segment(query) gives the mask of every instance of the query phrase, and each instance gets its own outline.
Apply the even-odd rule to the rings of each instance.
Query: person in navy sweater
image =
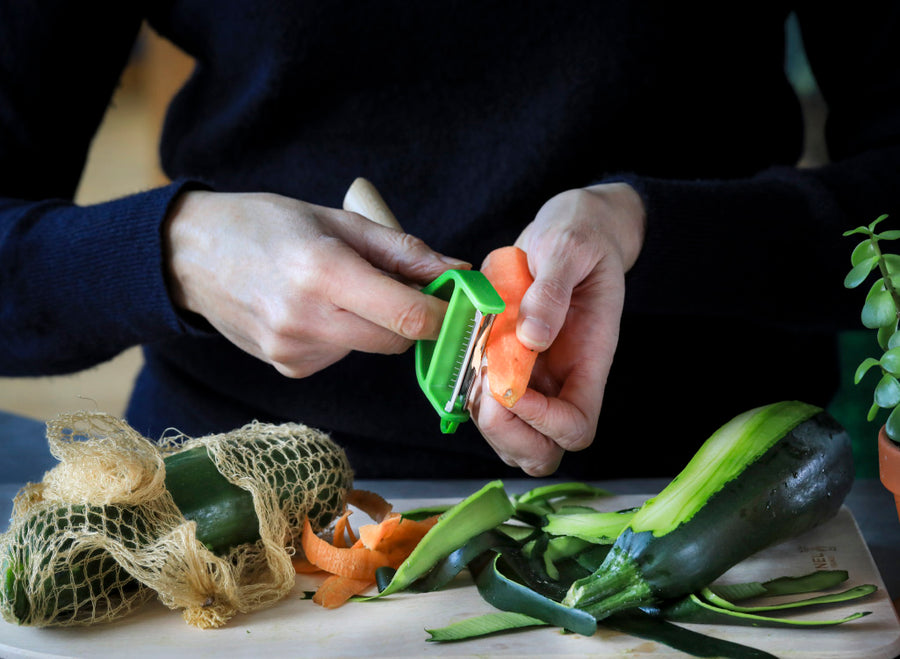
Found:
[[[359,477],[490,477],[524,473],[589,479],[673,474],[715,428],[744,409],[790,397],[825,406],[836,389],[836,331],[856,323],[858,300],[840,288],[849,250],[842,231],[900,209],[900,5],[878,1],[849,9],[812,3],[527,2],[323,3],[176,0],[154,3],[1,0],[0,23],[0,374],[28,376],[73,372],[96,365],[137,344],[146,356],[125,416],[136,429],[155,440],[171,427],[193,436],[228,430],[254,419],[275,422],[294,420],[328,431],[344,446]],[[525,248],[536,281],[523,300],[519,338],[540,353],[533,387],[511,412],[481,398],[474,420],[447,437],[415,381],[410,344],[437,333],[441,305],[417,289],[449,267],[477,267],[490,250],[508,243]],[[144,21],[197,60],[195,70],[169,107],[159,153],[170,184],[92,206],[72,203],[87,150]],[[801,108],[784,72],[784,25],[791,11],[797,15],[813,71],[828,107],[828,164],[798,168],[804,137]],[[357,175],[375,182],[407,232],[390,230],[339,208],[345,191]]]

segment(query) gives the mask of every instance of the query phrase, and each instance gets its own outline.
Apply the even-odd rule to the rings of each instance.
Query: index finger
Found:
[[[335,279],[328,288],[329,298],[333,304],[364,319],[410,340],[437,339],[448,304],[439,298],[424,293],[396,280],[358,256],[344,264],[340,277]]]

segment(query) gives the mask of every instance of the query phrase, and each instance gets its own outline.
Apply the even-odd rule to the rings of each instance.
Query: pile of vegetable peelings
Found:
[[[877,589],[873,584],[839,590],[848,577],[846,570],[820,570],[810,574],[781,576],[765,582],[712,585],[725,571],[757,552],[815,527],[836,515],[853,481],[849,439],[845,431],[821,408],[795,401],[786,401],[747,411],[731,420],[709,438],[685,468],[662,492],[632,510],[600,511],[596,503],[610,493],[580,482],[543,486],[511,497],[497,480],[447,509],[422,508],[398,514],[376,496],[356,504],[373,515],[377,523],[360,527],[358,537],[350,530],[346,514],[338,520],[330,543],[306,529],[302,537],[305,557],[294,562],[298,572],[330,572],[312,599],[329,608],[396,594],[437,590],[468,569],[481,596],[499,611],[428,631],[432,642],[454,642],[527,627],[548,626],[591,637],[600,626],[656,641],[696,656],[745,657],[772,656],[756,649],[701,634],[679,626],[678,622],[806,628],[835,626],[867,615],[863,611],[838,619],[796,619],[789,614],[867,597]],[[777,605],[753,605],[754,600],[781,596]],[[378,594],[360,597],[377,583]]]

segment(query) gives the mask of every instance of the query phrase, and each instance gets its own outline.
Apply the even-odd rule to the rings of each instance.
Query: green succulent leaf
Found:
[[[878,261],[877,256],[872,256],[860,262],[854,266],[844,279],[844,286],[849,289],[855,288],[861,284],[869,275],[876,266]]]
[[[865,375],[871,368],[880,364],[879,360],[870,357],[865,359],[857,368],[854,377],[854,384],[859,384],[859,383]]]
[[[859,234],[870,235],[871,231],[869,227],[864,226],[860,226],[853,229],[845,231],[842,235],[845,237],[848,237],[852,235]]]
[[[886,351],[879,362],[880,366],[889,373],[895,376],[900,376],[900,347],[894,347]]]
[[[894,279],[894,275],[900,273],[900,255],[892,254],[882,254],[882,260],[888,272],[891,276],[892,282]]]
[[[897,331],[895,327],[892,333],[886,343],[886,349],[892,349],[900,346],[900,331]]]
[[[855,266],[870,258],[878,256],[878,251],[871,239],[867,239],[860,242],[854,249],[851,254],[851,264]]]
[[[900,441],[900,411],[899,413],[900,407],[896,407],[889,415],[885,423],[885,430],[889,438],[895,441]]]
[[[874,232],[878,224],[888,218],[888,214],[882,214],[871,223],[868,227],[869,231]]]
[[[861,315],[861,320],[864,326],[871,329],[875,329],[889,325],[894,326],[897,319],[897,310],[894,302],[889,292],[885,289],[883,279],[879,278],[872,286],[867,296]]]
[[[892,408],[900,404],[900,381],[894,376],[886,373],[879,382],[875,389],[874,396],[875,403],[880,407],[885,408]]]
[[[883,350],[886,351],[895,346],[890,345],[890,341],[898,334],[896,321],[893,325],[886,325],[878,328],[876,336],[879,347]]]
[[[873,402],[872,406],[869,409],[867,416],[867,421],[870,422],[874,421],[877,415],[880,410],[879,404]]]
[[[900,230],[889,230],[876,235],[879,240],[895,240],[900,238]]]

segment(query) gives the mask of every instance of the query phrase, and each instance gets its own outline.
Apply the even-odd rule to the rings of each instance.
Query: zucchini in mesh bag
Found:
[[[179,437],[180,446],[158,447],[123,422],[106,414],[81,412],[48,423],[47,434],[52,454],[61,462],[37,484],[29,484],[17,495],[9,529],[0,536],[0,611],[6,621],[35,626],[81,625],[117,619],[155,595],[169,608],[181,609],[188,623],[204,628],[219,627],[237,613],[250,611],[275,602],[290,591],[296,578],[290,557],[298,546],[304,518],[308,515],[315,530],[324,528],[344,509],[353,474],[344,453],[327,435],[300,424],[250,424],[232,432],[195,439]]]

